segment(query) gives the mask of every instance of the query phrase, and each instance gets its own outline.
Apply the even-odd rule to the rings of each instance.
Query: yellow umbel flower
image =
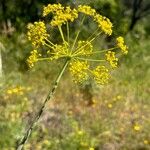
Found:
[[[70,69],[69,67],[70,71],[70,72],[73,77],[75,82],[77,83],[81,83],[86,80],[87,80],[88,76],[88,73],[87,73],[89,66],[87,62],[88,61],[79,61],[77,60],[70,63]]]
[[[66,24],[67,21],[69,21],[73,22],[74,20],[74,19],[78,18],[78,13],[76,9],[73,9],[73,10],[69,7],[71,6],[64,7],[60,4],[52,4],[54,5],[49,4],[48,6],[44,7],[43,16],[47,16],[50,12],[51,13],[55,16],[54,17],[51,22],[50,24],[53,26],[61,26],[62,24]]]
[[[118,58],[115,57],[115,52],[109,51],[104,55],[106,55],[106,59],[110,64],[113,68],[117,67]]]
[[[124,38],[120,36],[117,38],[116,37],[117,45],[125,55],[126,54],[128,53],[128,48],[125,44],[124,42]]]
[[[47,33],[45,23],[41,21],[37,22],[33,23],[35,24],[28,24],[27,29],[28,27],[28,34],[27,32],[28,39],[32,42],[33,46],[38,47],[41,45],[44,45],[45,44],[45,40],[49,35]]]
[[[93,9],[89,6],[85,5],[79,5],[78,7],[78,11],[83,13],[87,15],[94,16],[96,13],[95,9]]]
[[[35,65],[33,64],[38,61],[38,57],[42,55],[40,54],[39,54],[37,50],[33,50],[32,52],[31,50],[31,54],[27,60],[27,62],[30,68],[31,68]]]
[[[112,24],[109,19],[98,14],[94,16],[95,21],[99,24],[98,25],[104,33],[110,36],[112,33]]]
[[[58,12],[63,11],[64,8],[63,8],[61,4],[49,4],[43,8],[43,15],[44,17],[51,13],[57,13],[58,15]]]
[[[78,16],[78,14],[76,9],[71,10],[70,7],[66,7],[66,9],[62,11],[61,11],[57,14],[55,14],[55,15],[52,21],[51,20],[51,25],[54,26],[61,26],[62,24],[66,24],[67,21],[69,21],[73,22],[75,18],[76,19]]]
[[[110,76],[108,70],[105,66],[97,66],[95,70],[92,71],[95,81],[99,84],[103,84],[108,83],[108,80]]]
[[[50,14],[52,14],[52,18],[50,22],[51,26],[53,26],[59,30],[62,41],[60,40],[59,44],[51,42],[50,37],[47,33],[46,26],[43,21],[36,22],[28,25],[28,38],[36,48],[40,48],[40,46],[46,47],[47,53],[43,57],[39,54],[38,50],[33,50],[27,61],[29,65],[29,67],[33,67],[35,62],[45,60],[49,61],[61,59],[65,59],[69,60],[69,69],[76,83],[81,83],[91,77],[95,79],[98,84],[102,84],[107,83],[110,77],[110,71],[105,66],[105,64],[101,65],[96,65],[97,67],[94,66],[94,62],[97,63],[103,62],[104,63],[109,62],[112,68],[117,67],[118,58],[115,57],[115,52],[110,51],[119,47],[120,47],[125,54],[125,50],[124,41],[121,37],[117,38],[117,46],[109,49],[100,51],[101,50],[95,51],[94,48],[93,41],[99,36],[102,31],[105,34],[110,36],[112,33],[112,24],[109,19],[101,15],[96,13],[96,10],[86,5],[79,5],[76,10],[74,7],[72,10],[70,6],[63,7],[61,4],[50,4],[45,6],[43,12],[43,16],[45,17]],[[74,40],[70,39],[70,31],[71,24],[74,20],[78,18],[81,24],[81,27],[84,23],[85,16],[90,16],[90,19],[93,19],[93,22],[97,23],[97,28],[96,30],[97,34],[94,33],[85,40],[79,40],[80,28],[75,34]],[[98,58],[93,56],[100,56],[99,54],[103,53],[104,51],[106,58],[102,59]],[[62,33],[65,28],[66,34]],[[80,15],[84,18],[78,17]],[[90,62],[93,62],[91,66]]]

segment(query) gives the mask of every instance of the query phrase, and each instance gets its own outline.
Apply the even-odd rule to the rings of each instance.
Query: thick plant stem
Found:
[[[58,87],[58,84],[67,66],[69,62],[69,60],[66,60],[65,64],[64,65],[57,78],[56,79],[56,80],[52,88],[48,94],[42,106],[38,112],[34,119],[25,133],[23,137],[20,141],[17,147],[17,150],[22,150],[30,135],[34,127],[37,123],[43,112],[45,107],[46,103],[51,99],[55,92],[57,87]]]

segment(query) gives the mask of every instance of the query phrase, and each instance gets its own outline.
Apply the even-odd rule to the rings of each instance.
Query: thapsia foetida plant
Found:
[[[28,129],[25,133],[18,146],[18,150],[21,150],[31,133],[33,128],[39,119],[48,100],[50,100],[55,91],[60,80],[63,74],[67,67],[68,67],[71,74],[76,84],[77,83],[81,83],[91,78],[98,84],[102,85],[108,82],[110,77],[110,73],[112,69],[116,68],[118,63],[118,58],[116,58],[116,50],[120,49],[123,54],[128,54],[128,49],[124,42],[124,40],[122,36],[117,37],[114,46],[108,49],[102,50],[97,50],[99,51],[94,50],[93,42],[96,38],[102,34],[106,34],[107,36],[111,36],[113,31],[112,30],[112,24],[109,19],[101,15],[96,13],[95,9],[93,9],[89,6],[84,5],[80,5],[76,8],[70,8],[70,6],[64,7],[60,4],[50,4],[43,8],[43,17],[47,17],[50,14],[52,14],[52,18],[49,23],[52,28],[58,28],[60,35],[62,39],[60,43],[55,43],[51,41],[50,34],[47,29],[47,27],[44,21],[35,22],[28,25],[28,31],[27,35],[29,40],[31,41],[34,48],[31,52],[31,54],[27,60],[28,63],[31,68],[39,61],[48,61],[59,60],[65,59],[65,62],[53,86],[43,104],[32,123],[30,125]],[[73,41],[70,37],[71,34],[70,29],[71,28],[70,24],[74,22],[78,18],[80,22],[80,26],[82,26],[86,17],[90,17],[97,26],[96,31],[91,34],[86,40],[80,40],[79,36],[80,32],[78,28],[75,36]],[[46,53],[43,57],[39,50],[45,46]],[[95,55],[100,57],[102,53],[104,57],[103,59],[95,59]],[[62,26],[66,28],[65,32],[63,31]],[[95,66],[92,66],[94,62]]]

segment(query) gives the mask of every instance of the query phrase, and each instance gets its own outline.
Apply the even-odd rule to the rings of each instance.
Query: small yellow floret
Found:
[[[124,38],[120,36],[121,37],[119,37],[116,39],[117,43],[117,45],[125,55],[126,54],[128,53],[128,48],[124,43]]]
[[[138,125],[134,125],[133,129],[136,131],[140,131],[141,129],[142,128]]]
[[[53,15],[54,15],[52,20],[51,23],[52,26],[61,26],[62,24],[66,24],[67,21],[71,21],[72,23],[77,17],[78,19],[78,11],[75,9],[71,9],[70,6],[64,7],[60,4],[49,4],[48,6],[44,7],[43,14],[43,16],[47,16],[49,13],[53,13]]]
[[[148,140],[144,140],[143,142],[145,145],[149,144],[149,141]]]
[[[106,83],[108,83],[109,76],[108,69],[104,66],[97,66],[95,70],[92,71],[92,72],[94,76],[95,81],[99,84],[103,84],[102,85]]]
[[[81,136],[85,133],[81,130],[80,130],[76,133]]]
[[[108,108],[112,108],[112,104],[108,104]]]
[[[92,147],[90,147],[89,150],[96,150]]]
[[[81,61],[77,60],[70,63],[70,71],[73,77],[75,82],[77,83],[81,83],[86,80],[87,80],[88,76],[87,69],[88,71],[89,66],[87,62],[88,61]]]
[[[110,36],[112,33],[112,24],[109,19],[98,14],[95,16],[94,15],[94,19],[98,24],[98,25],[102,31],[106,34]]]
[[[118,58],[115,57],[115,52],[108,51],[105,55],[106,55],[106,59],[110,64],[113,68],[117,67]]]
[[[83,5],[79,5],[78,7],[78,11],[83,13],[87,15],[94,16],[96,13],[95,9],[93,9],[89,6],[85,5],[81,6]]]
[[[28,24],[27,29],[28,27],[28,31],[27,34],[28,38],[32,43],[33,46],[38,47],[41,45],[44,45],[45,44],[45,40],[49,35],[47,33],[45,23],[41,21],[37,22],[33,23],[35,24]]]
[[[27,62],[30,68],[31,68],[35,65],[33,64],[38,61],[38,57],[42,55],[40,54],[39,54],[37,50],[33,50],[32,52],[31,50],[31,54],[27,60]]]
[[[59,2],[58,4],[49,4],[46,6],[44,6],[43,13],[43,15],[44,17],[51,13],[56,13],[63,10],[65,8],[63,7],[62,6]]]

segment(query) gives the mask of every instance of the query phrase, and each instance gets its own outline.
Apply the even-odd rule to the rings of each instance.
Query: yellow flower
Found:
[[[108,51],[106,54],[106,59],[110,64],[113,68],[117,67],[118,58],[115,57],[115,52]]]
[[[11,95],[13,92],[11,89],[8,89],[7,92],[7,94]]]
[[[60,3],[56,4],[48,4],[48,5],[44,7],[43,11],[43,15],[44,17],[51,13],[57,13],[61,11],[63,11],[63,9],[64,9]]]
[[[28,24],[27,29],[28,27],[28,31],[27,35],[30,42],[31,41],[33,46],[38,47],[45,44],[45,40],[49,35],[47,33],[45,23],[41,21],[37,22],[33,23],[35,24]]]
[[[78,7],[78,11],[83,13],[87,15],[94,16],[96,13],[95,9],[92,9],[90,6],[86,5],[81,6],[83,5],[79,5]]]
[[[100,35],[101,31],[110,36],[112,33],[112,24],[109,19],[101,15],[96,13],[96,10],[86,5],[78,5],[77,9],[73,9],[69,6],[65,7],[58,3],[59,4],[49,4],[45,6],[43,12],[43,16],[45,17],[50,14],[52,14],[52,18],[50,22],[51,26],[54,26],[58,28],[62,41],[60,39],[58,44],[52,42],[47,33],[46,26],[43,21],[36,22],[28,25],[28,38],[36,48],[36,49],[32,51],[27,61],[29,65],[29,67],[33,67],[35,62],[45,60],[49,61],[61,59],[68,59],[69,63],[69,68],[70,72],[74,79],[75,83],[81,83],[86,80],[92,78],[99,84],[103,84],[108,83],[109,77],[110,79],[110,74],[108,70],[105,66],[106,60],[108,61],[113,68],[117,67],[118,58],[115,57],[115,52],[109,51],[110,49],[102,51],[95,51],[93,43],[96,38]],[[69,23],[73,22],[82,12],[85,19],[86,15],[90,16],[100,29],[97,34],[93,34],[85,40],[79,40],[80,35],[80,31],[76,32],[73,41],[70,35],[70,27],[71,27]],[[46,49],[46,53],[43,58],[41,54],[39,54],[37,48],[41,48],[39,47],[42,46]],[[100,53],[106,52],[107,50],[106,57],[107,58],[101,59],[97,57],[92,57],[95,55],[99,56]],[[120,43],[124,44],[124,40],[118,37],[118,44],[124,52],[124,47]],[[78,19],[81,21],[81,27],[84,23],[84,19]],[[103,62],[103,65],[93,64]],[[65,28],[66,33],[63,32]],[[113,47],[113,49],[117,47]],[[64,28],[61,27],[64,26]]]
[[[137,124],[138,125],[134,125],[133,129],[136,131],[140,131],[141,129],[141,127]]]
[[[80,130],[76,133],[78,133],[78,135],[82,136],[84,133],[82,130]]]
[[[42,55],[40,54],[39,54],[37,50],[33,50],[32,52],[31,50],[31,54],[27,60],[27,62],[30,68],[31,68],[35,65],[33,64],[38,61],[38,57]]]
[[[125,55],[126,54],[128,53],[128,48],[124,43],[124,38],[120,36],[117,38],[116,37],[117,45]]]
[[[144,140],[143,142],[146,146],[147,144],[148,146],[149,142],[148,140]]]
[[[103,84],[108,83],[108,80],[110,76],[109,77],[108,69],[104,66],[97,66],[95,70],[92,71],[95,81],[99,84]]]
[[[108,108],[112,108],[112,104],[108,104]]]
[[[96,150],[92,147],[90,147],[89,150]]]
[[[80,61],[76,60],[78,61],[74,61],[70,63],[70,71],[73,77],[75,82],[77,83],[81,83],[86,80],[88,79],[88,75],[87,71],[89,67],[88,63],[86,62],[88,61]]]
[[[67,23],[65,22],[69,21],[73,22],[74,20],[74,19],[78,18],[78,13],[76,9],[73,9],[73,10],[69,7],[71,6],[64,7],[60,4],[49,4],[48,6],[44,7],[43,16],[47,16],[49,13],[53,13],[54,15],[53,20],[52,18],[51,25],[54,26],[62,26],[60,25]]]
[[[25,88],[20,86],[17,87],[8,89],[6,92],[7,94],[12,95],[12,94],[17,95],[23,95],[24,93]]]
[[[110,36],[112,33],[112,24],[109,19],[98,14],[94,16],[94,20],[98,23],[98,25],[104,33]]]

